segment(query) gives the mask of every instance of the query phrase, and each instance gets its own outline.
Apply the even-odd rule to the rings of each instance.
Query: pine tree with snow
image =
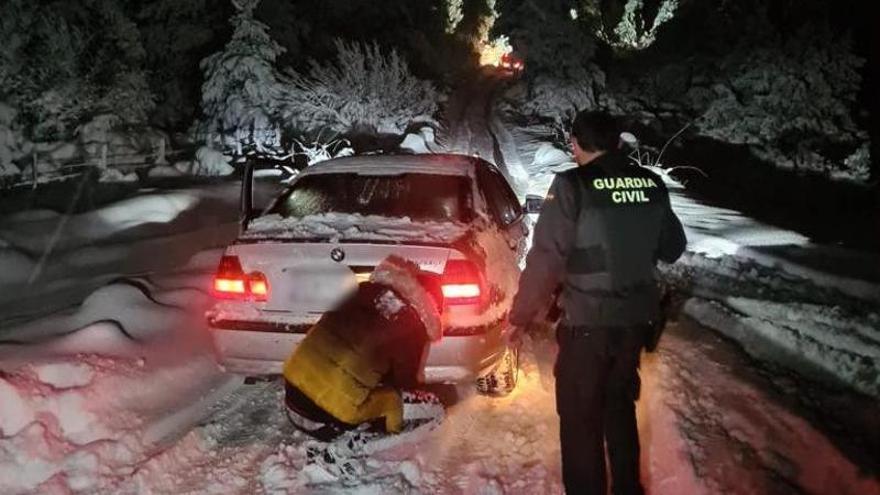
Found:
[[[109,113],[114,115],[124,122],[130,124],[147,122],[150,113],[156,105],[150,88],[145,67],[146,55],[136,23],[116,0],[103,0],[96,3],[96,10],[102,25],[102,30],[106,40],[97,51],[85,54],[87,64],[91,66],[95,77],[104,76],[104,85],[93,110],[94,115]]]
[[[201,64],[205,79],[202,90],[202,108],[204,116],[204,129],[208,134],[217,133],[227,138],[234,137],[232,142],[240,155],[242,142],[260,144],[268,133],[276,133],[272,123],[273,109],[278,96],[279,85],[274,63],[284,49],[269,37],[267,26],[254,18],[254,11],[260,0],[232,0],[237,12],[231,21],[234,28],[232,37],[223,50],[208,57]]]
[[[214,45],[217,39],[228,37],[226,22],[235,10],[228,0],[154,0],[142,4],[136,14],[147,61],[150,68],[149,77],[150,86],[157,97],[157,107],[150,120],[165,128],[184,128],[200,115],[201,108],[202,73],[198,65],[201,60],[215,51]]]
[[[681,0],[580,0],[577,11],[591,27],[599,38],[618,50],[642,50],[654,43],[661,27],[675,16]]]
[[[494,1],[484,0],[463,0],[460,7],[460,13],[461,17],[455,29],[455,34],[462,38],[475,50],[479,47],[480,42],[484,41],[488,36],[488,31],[493,21],[493,13]]]

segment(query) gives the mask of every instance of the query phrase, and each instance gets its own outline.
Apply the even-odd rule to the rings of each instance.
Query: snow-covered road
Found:
[[[220,252],[193,245],[189,236],[185,256],[171,269],[154,270],[150,275],[109,280],[55,271],[70,307],[60,304],[16,308],[10,292],[3,310],[29,316],[7,320],[0,333],[0,494],[137,493],[561,493],[558,434],[552,372],[555,349],[548,331],[526,342],[520,384],[512,395],[501,399],[478,396],[467,386],[436,390],[450,404],[443,422],[388,440],[380,451],[370,456],[341,442],[319,446],[292,428],[283,415],[280,383],[271,381],[246,385],[216,368],[210,338],[201,316],[209,301],[205,291]],[[676,205],[694,242],[682,262],[663,270],[680,291],[680,321],[670,323],[657,353],[643,356],[642,396],[638,406],[643,480],[650,494],[880,494],[880,388],[877,371],[880,330],[876,301],[867,290],[877,279],[830,260],[831,249],[809,245],[802,236],[757,223],[733,211],[709,207],[676,190]],[[482,84],[452,105],[445,144],[498,161],[515,180],[521,163],[506,131],[487,100],[495,89]],[[3,270],[18,267],[2,253],[41,252],[47,230],[33,226],[46,218],[24,217],[0,225],[0,262]],[[100,246],[65,238],[63,253],[94,249],[88,259],[115,277],[126,274],[124,263],[113,270],[112,263],[127,260],[124,243],[107,243],[118,256],[102,258]],[[357,476],[332,479],[309,458],[316,451],[349,463]],[[532,172],[532,193],[545,183],[556,164],[534,163],[521,168]],[[166,202],[154,213],[175,216],[197,202],[202,192],[188,195],[192,203]],[[877,261],[875,257],[842,252],[845,259]],[[173,250],[175,236],[161,235],[162,246]],[[148,221],[157,217],[135,215],[131,220]],[[33,272],[19,269],[17,281]],[[139,233],[133,244],[150,241]]]

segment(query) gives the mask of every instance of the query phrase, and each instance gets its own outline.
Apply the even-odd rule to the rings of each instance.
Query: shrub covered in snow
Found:
[[[223,176],[228,175],[234,172],[234,168],[230,164],[232,158],[219,151],[206,146],[198,148],[196,155],[196,160],[194,163],[194,167],[191,173],[195,175],[210,176]]]
[[[438,109],[440,95],[431,83],[415,77],[396,49],[384,54],[377,44],[347,43],[337,39],[337,59],[326,63],[313,61],[308,75],[288,71],[280,104],[282,121],[296,123],[304,129],[327,128],[340,133],[356,130],[370,129],[382,133],[402,133],[411,122],[420,119],[429,120]]]
[[[850,108],[854,104],[861,80],[858,70],[864,62],[852,53],[850,39],[833,34],[830,30],[804,29],[786,40],[779,34],[761,46],[740,47],[720,63],[718,75],[711,89],[713,97],[696,122],[701,133],[727,142],[750,145],[760,156],[779,165],[831,174],[847,166],[846,159],[860,148],[866,137],[853,121]],[[835,157],[832,149],[839,147],[847,151]]]
[[[522,107],[527,113],[551,118],[558,125],[567,126],[573,119],[578,110],[594,108],[599,106],[605,92],[605,74],[599,67],[593,64],[578,69],[576,73],[579,77],[569,78],[557,78],[540,75],[536,77],[533,83],[530,96]]]
[[[620,60],[609,70],[608,91],[617,111],[637,116],[646,124],[655,124],[667,136],[691,122],[695,133],[728,143],[747,145],[759,158],[783,167],[863,180],[868,178],[865,157],[867,136],[853,120],[852,111],[861,83],[860,68],[863,62],[854,52],[847,33],[836,32],[825,24],[796,24],[783,27],[773,20],[764,5],[754,0],[720,7],[710,2],[701,8],[678,14],[683,18],[677,30],[701,30],[682,39],[674,37],[659,40],[649,51]],[[704,42],[696,46],[686,40],[703,35]]]

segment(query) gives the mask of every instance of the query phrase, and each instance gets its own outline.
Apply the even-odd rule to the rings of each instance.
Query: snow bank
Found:
[[[407,134],[400,145],[402,150],[411,152],[417,154],[426,154],[435,153],[438,148],[435,139],[435,133],[433,128],[425,126],[420,129],[417,134],[413,133]]]
[[[414,221],[407,217],[386,217],[369,215],[333,213],[318,215],[312,215],[301,218],[285,218],[277,214],[267,215],[254,220],[243,235],[242,239],[301,239],[306,240],[323,239],[335,242],[341,240],[415,241],[449,243],[463,236],[467,230],[467,226],[457,222]]]
[[[115,493],[140,465],[189,430],[207,414],[207,408],[234,385],[217,367],[209,334],[202,323],[201,314],[209,304],[209,297],[200,290],[185,287],[186,281],[177,277],[156,282],[132,280],[111,284],[91,294],[77,310],[2,329],[0,357],[0,493],[13,495],[29,493]]]
[[[200,195],[195,191],[176,191],[159,194],[150,194],[138,196],[117,202],[97,210],[69,216],[61,216],[54,218],[34,218],[28,215],[12,214],[0,221],[0,237],[9,244],[28,253],[39,255],[49,246],[58,251],[63,251],[101,241],[127,230],[153,223],[170,223],[185,212],[193,210],[200,203]]]
[[[840,308],[800,303],[783,303],[734,297],[723,300],[723,304],[695,298],[686,303],[683,312],[701,324],[717,330],[740,343],[749,354],[758,359],[783,365],[819,379],[831,379],[874,397],[880,397],[880,315],[873,313],[862,315],[849,314]]]
[[[873,254],[856,252],[842,248],[817,245],[801,234],[758,222],[737,211],[708,205],[685,195],[681,185],[672,181],[666,174],[661,174],[669,188],[673,208],[685,227],[688,238],[688,251],[712,258],[727,256],[751,260],[761,265],[812,281],[818,285],[836,289],[855,298],[880,303],[880,258]]]
[[[56,389],[62,389],[80,387],[90,384],[94,375],[94,371],[83,363],[63,363],[53,363],[35,366],[34,371],[37,377],[41,383],[52,386]]]
[[[571,162],[571,156],[566,152],[549,143],[542,143],[535,153],[532,163],[528,169],[543,169],[560,166],[567,163]]]
[[[189,257],[203,249],[226,245],[238,234],[237,215],[238,185],[226,183],[164,193],[146,193],[84,213],[68,216],[45,210],[29,211],[9,215],[0,219],[0,288],[0,315],[5,316],[19,313],[26,298],[33,305],[38,305],[37,299],[62,293],[73,293],[76,287],[92,288],[122,274],[160,271],[181,267]],[[71,302],[78,302],[82,297],[82,292]]]
[[[235,170],[231,165],[232,158],[215,149],[205,146],[201,146],[196,153],[196,160],[190,173],[194,175],[207,176],[226,176],[232,174]]]
[[[99,348],[106,351],[131,348],[136,343],[167,336],[168,329],[184,323],[191,325],[210,304],[210,297],[199,287],[183,288],[159,293],[156,287],[145,280],[130,279],[102,287],[88,296],[74,312],[63,313],[15,326],[4,328],[0,333],[6,341],[41,343],[49,338],[71,336],[44,343],[47,348],[61,348],[83,352]],[[0,346],[0,357],[5,354]],[[154,296],[153,290],[160,294]]]
[[[12,495],[31,493],[111,493],[164,443],[190,428],[203,416],[203,412],[184,416],[168,414],[169,410],[186,411],[189,403],[198,403],[201,396],[222,388],[223,382],[212,361],[191,354],[186,363],[156,364],[137,359],[118,360],[89,355],[82,355],[64,360],[24,366],[6,372],[0,382],[0,492]],[[76,370],[70,378],[60,379],[53,374],[63,369]],[[174,429],[165,424],[170,421],[174,423]]]

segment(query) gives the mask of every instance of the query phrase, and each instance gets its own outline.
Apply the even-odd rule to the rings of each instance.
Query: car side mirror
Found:
[[[523,206],[523,209],[526,214],[535,214],[540,213],[544,200],[545,199],[541,197],[536,195],[527,195],[525,202]]]

